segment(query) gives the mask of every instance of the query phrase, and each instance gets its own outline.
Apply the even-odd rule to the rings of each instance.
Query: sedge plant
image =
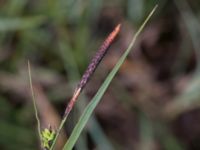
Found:
[[[121,24],[120,24],[115,27],[115,28],[109,35],[103,43],[95,55],[92,59],[91,62],[82,77],[79,83],[75,89],[74,93],[65,110],[62,121],[61,122],[59,127],[56,132],[50,128],[45,128],[42,132],[41,130],[40,123],[36,106],[35,100],[32,83],[31,76],[31,74],[30,63],[28,62],[29,77],[32,96],[34,107],[36,118],[38,125],[38,131],[42,147],[46,150],[53,150],[61,130],[63,127],[66,121],[68,116],[77,100],[81,92],[82,91],[94,72],[106,53],[109,47],[116,37],[120,31]],[[90,117],[97,105],[100,101],[106,90],[110,84],[112,80],[123,63],[131,50],[136,40],[155,11],[157,7],[157,4],[149,14],[138,30],[135,34],[131,42],[126,50],[120,58],[114,67],[108,75],[99,89],[96,94],[90,102],[86,107],[80,118],[74,128],[69,138],[66,142],[63,148],[63,150],[71,150],[74,146],[83,129],[88,121]]]

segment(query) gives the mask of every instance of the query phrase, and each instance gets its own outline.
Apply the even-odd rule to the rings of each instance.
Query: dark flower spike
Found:
[[[109,47],[112,43],[115,38],[119,32],[120,30],[121,24],[118,24],[115,28],[109,35],[103,43],[97,52],[92,59],[88,67],[82,77],[79,83],[76,88],[72,98],[69,103],[65,111],[64,117],[66,117],[70,112],[73,107],[73,106],[77,99],[80,94],[80,93],[87,83],[96,69],[98,65],[99,64],[106,53]]]

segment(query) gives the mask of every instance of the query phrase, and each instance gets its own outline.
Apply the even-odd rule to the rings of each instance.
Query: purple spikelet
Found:
[[[92,75],[96,69],[98,65],[101,61],[108,49],[111,44],[119,32],[120,30],[121,25],[119,23],[115,28],[108,36],[99,49],[92,59],[88,67],[82,77],[79,83],[76,88],[72,98],[67,106],[66,110],[65,111],[64,117],[67,117],[73,107],[73,106],[77,99],[80,94],[80,93],[89,80]]]
[[[103,43],[92,59],[88,67],[82,77],[82,78],[77,87],[77,89],[80,88],[82,90],[87,83],[99,64],[106,53],[109,47],[117,35],[120,29],[121,24],[120,26],[120,24],[115,27],[115,28],[109,35]]]

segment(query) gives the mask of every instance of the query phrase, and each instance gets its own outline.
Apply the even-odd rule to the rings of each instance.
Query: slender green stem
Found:
[[[40,141],[42,141],[41,132],[41,127],[38,113],[36,103],[35,96],[33,88],[32,80],[31,71],[30,63],[28,60],[28,66],[29,80],[31,92],[33,104],[35,113],[36,121],[37,119],[37,124],[38,134],[40,138]]]
[[[68,111],[65,111],[63,118],[60,125],[58,129],[55,137],[50,148],[50,150],[54,150],[53,149],[55,145],[59,135],[63,127],[65,122],[66,122],[66,118],[67,119],[69,114],[71,110],[79,95],[80,95],[81,89],[80,88],[76,90],[75,91],[72,98],[71,99],[68,105],[66,110]]]
[[[67,114],[66,117],[65,115],[61,122],[56,134],[55,139],[54,139],[52,144],[49,150],[53,150],[54,147],[58,138],[58,136],[59,136],[62,129],[64,125],[64,123],[65,123],[68,116]]]

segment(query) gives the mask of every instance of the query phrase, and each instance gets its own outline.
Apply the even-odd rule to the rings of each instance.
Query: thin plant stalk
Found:
[[[95,55],[92,59],[91,62],[83,75],[78,85],[77,86],[73,95],[67,106],[60,125],[57,131],[57,133],[53,142],[51,146],[50,150],[54,150],[53,149],[56,143],[57,139],[64,124],[65,123],[68,116],[72,109],[80,94],[83,89],[91,77],[94,72],[106,53],[109,47],[112,43],[118,34],[120,30],[121,24],[118,24],[115,28],[109,35],[103,43]]]
[[[29,81],[31,92],[33,104],[35,113],[36,121],[37,119],[37,124],[38,134],[40,138],[40,141],[42,141],[41,132],[41,127],[40,123],[39,116],[36,105],[35,94],[34,93],[32,81],[31,70],[30,62],[28,60],[28,69],[29,77]]]

